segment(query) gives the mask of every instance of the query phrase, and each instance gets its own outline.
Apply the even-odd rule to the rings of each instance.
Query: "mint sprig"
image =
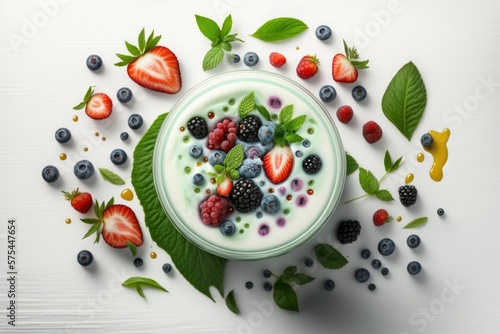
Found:
[[[135,288],[139,295],[145,299],[146,299],[146,297],[143,291],[143,287],[147,287],[159,290],[166,292],[169,292],[154,280],[149,278],[141,277],[131,277],[122,283],[122,286],[129,288]]]
[[[231,52],[232,48],[231,42],[245,42],[235,36],[238,34],[230,34],[233,24],[231,15],[227,15],[220,29],[216,22],[209,18],[198,15],[195,16],[198,27],[202,34],[212,42],[211,47],[204,57],[202,65],[204,71],[210,70],[218,66],[222,61],[225,52]]]
[[[274,282],[273,291],[273,298],[277,306],[281,308],[286,310],[299,312],[298,301],[297,295],[291,284],[292,283],[299,285],[304,285],[313,281],[315,278],[303,273],[297,272],[297,266],[289,266],[284,270],[283,274],[279,276],[271,274],[278,279]]]
[[[242,144],[238,144],[231,149],[227,154],[224,160],[222,165],[218,164],[214,166],[215,173],[209,171],[208,175],[215,177],[217,185],[221,183],[225,180],[227,176],[234,180],[239,178],[240,176],[238,169],[242,164],[244,157],[244,148]]]
[[[296,133],[304,123],[306,119],[306,115],[303,115],[293,118],[293,105],[286,105],[280,112],[278,119],[278,125],[276,126],[273,141],[274,139],[275,144],[280,145],[282,148],[287,142],[292,143],[301,142],[304,138]]]

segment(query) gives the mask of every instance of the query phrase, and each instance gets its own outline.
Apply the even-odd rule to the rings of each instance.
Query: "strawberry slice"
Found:
[[[344,45],[345,55],[340,53],[335,55],[332,62],[332,72],[333,78],[336,82],[347,83],[351,83],[356,81],[358,77],[358,69],[364,69],[368,68],[368,60],[362,61],[358,61],[359,55],[357,51],[354,47],[349,48],[344,40]]]
[[[82,110],[85,106],[85,112],[90,118],[98,120],[107,118],[111,115],[112,111],[112,101],[109,96],[103,93],[95,93],[92,85],[87,91],[82,102],[72,109],[78,110]]]
[[[217,194],[223,197],[227,197],[230,195],[233,188],[233,182],[232,178],[228,175],[226,173],[226,176],[223,182],[219,183],[216,189]]]
[[[127,243],[130,242],[135,245],[138,246],[142,245],[143,241],[143,235],[135,213],[127,206],[119,204],[108,206],[104,211],[102,217],[103,222],[102,235],[106,243],[112,247],[117,248],[123,248],[127,247]]]
[[[156,91],[169,94],[174,94],[181,90],[182,82],[178,60],[174,53],[169,49],[163,46],[156,46],[161,39],[161,35],[155,37],[153,30],[146,41],[144,28],[139,35],[138,42],[138,46],[125,42],[127,48],[131,55],[116,54],[121,61],[115,64],[117,66],[127,66],[127,73],[132,80],[143,87]]]
[[[264,155],[263,160],[263,167],[266,175],[272,183],[277,184],[282,182],[288,178],[291,173],[293,166],[294,159],[293,154],[289,146],[285,146],[275,145],[269,152]]]

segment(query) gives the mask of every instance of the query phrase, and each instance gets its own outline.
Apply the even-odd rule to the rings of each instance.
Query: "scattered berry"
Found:
[[[203,154],[203,150],[202,146],[201,146],[197,144],[193,144],[189,149],[189,155],[194,158],[196,159],[200,158]]]
[[[164,263],[166,264],[163,264],[162,268],[163,272],[167,273],[171,272],[172,268],[172,265],[168,263]]]
[[[224,198],[217,195],[211,195],[208,199],[204,200],[200,205],[200,213],[203,223],[210,226],[217,227],[224,221],[228,212],[228,201]]]
[[[261,142],[266,143],[272,142],[274,137],[274,131],[277,123],[273,123],[269,122],[270,123],[266,123],[261,126],[260,127],[258,131],[258,138]]]
[[[242,119],[238,122],[237,138],[244,142],[255,142],[259,141],[258,133],[261,126],[262,126],[262,122],[259,117],[253,115],[249,115]]]
[[[322,166],[322,162],[321,158],[317,155],[314,154],[307,157],[303,160],[303,167],[304,171],[308,174],[315,174],[320,171],[320,170]]]
[[[222,234],[226,236],[230,236],[234,234],[236,230],[235,224],[231,221],[229,220],[225,220],[219,227]]]
[[[59,128],[55,133],[55,139],[60,143],[65,143],[69,141],[71,137],[71,132],[66,128]]]
[[[372,262],[372,267],[375,269],[380,269],[381,265],[381,261],[377,259],[374,259]]]
[[[382,275],[387,276],[389,273],[389,269],[387,268],[383,268],[381,271]]]
[[[395,244],[392,239],[387,238],[385,238],[381,240],[378,245],[378,250],[382,256],[388,256],[392,254],[395,250]]]
[[[140,258],[135,258],[133,262],[135,267],[141,267],[143,264],[143,260]]]
[[[77,260],[79,264],[83,266],[87,266],[91,264],[93,261],[93,256],[91,252],[87,250],[81,250],[77,255]]]
[[[300,79],[308,79],[312,77],[317,73],[318,69],[319,61],[316,57],[316,56],[307,55],[303,57],[302,58],[297,65],[296,72]]]
[[[263,276],[266,278],[268,278],[272,276],[272,272],[270,270],[266,269],[263,271]]]
[[[305,266],[308,267],[312,267],[314,263],[314,260],[311,258],[306,258],[304,262]]]
[[[289,146],[282,146],[276,145],[268,152],[264,155],[263,160],[263,167],[266,175],[273,184],[278,184],[286,180],[292,171],[294,159],[293,154]]]
[[[245,287],[248,289],[252,289],[254,285],[253,282],[249,281],[248,280],[245,284]]]
[[[243,160],[242,164],[238,170],[241,178],[247,178],[245,179],[253,178],[259,175],[262,169],[262,165],[263,163],[261,159],[257,157],[258,158],[247,158]]]
[[[121,87],[117,92],[117,97],[118,101],[122,103],[125,103],[129,102],[132,98],[132,92],[129,88],[125,87]]]
[[[407,270],[410,275],[415,275],[419,274],[422,268],[421,264],[420,263],[416,261],[413,261],[409,263],[407,267]]]
[[[124,141],[128,139],[129,138],[129,134],[126,132],[122,132],[120,135],[120,139]]]
[[[438,210],[437,208],[437,213],[439,216],[443,216],[445,212],[444,209],[440,208]]]
[[[224,151],[220,150],[214,150],[209,153],[208,158],[209,163],[214,166],[217,165],[222,165],[226,156],[226,154]]]
[[[370,276],[370,274],[368,270],[363,268],[359,268],[361,269],[357,269],[355,273],[355,278],[357,282],[362,283],[363,283],[369,280]]]
[[[235,206],[236,210],[243,213],[252,211],[259,207],[263,196],[262,192],[252,179],[240,179],[235,183],[232,191],[230,197],[232,204]]]
[[[350,122],[353,116],[353,111],[352,107],[348,106],[349,105],[346,105],[339,107],[336,114],[339,121],[342,123],[346,124]]]
[[[311,146],[311,142],[308,140],[306,139],[302,141],[302,143],[303,147],[308,148]]]
[[[335,55],[332,62],[332,73],[333,79],[337,82],[347,83],[351,83],[356,81],[358,77],[358,69],[364,69],[368,68],[368,60],[364,61],[358,61],[359,55],[357,51],[354,47],[350,48],[347,45],[344,40],[344,47],[345,55],[340,53]]]
[[[56,167],[52,165],[47,165],[49,166],[44,167],[42,171],[42,177],[46,182],[51,183],[56,181],[59,177],[59,171]]]
[[[87,179],[91,177],[94,173],[94,167],[92,163],[90,161],[86,160],[80,160],[75,164],[74,169],[74,173],[77,178],[82,179]]]
[[[382,135],[382,130],[378,124],[376,122],[372,121],[368,121],[368,122],[364,124],[362,134],[366,141],[371,144],[376,142],[381,139]]]
[[[371,255],[371,251],[367,249],[363,249],[361,252],[361,257],[364,259],[368,259]]]
[[[235,63],[239,63],[240,61],[240,56],[237,54],[232,54],[231,57],[232,62]]]
[[[267,213],[273,214],[274,213],[278,212],[280,208],[280,202],[277,196],[276,196],[272,194],[269,194],[264,196],[261,202],[261,209]]]
[[[357,240],[357,238],[360,234],[361,226],[358,220],[347,220],[345,221],[341,221],[338,227],[337,233],[337,237],[341,244],[348,244],[353,242]]]
[[[127,160],[127,156],[126,152],[122,149],[116,149],[111,152],[110,157],[111,162],[116,165],[120,165],[124,164]]]
[[[201,139],[206,137],[207,135],[208,137],[208,129],[207,122],[204,118],[198,117],[193,117],[188,121],[187,126],[188,130],[191,135],[197,139]]]
[[[101,68],[103,62],[101,57],[97,55],[91,55],[87,58],[86,63],[87,67],[92,71],[95,71]]]
[[[422,146],[427,147],[431,147],[433,143],[433,137],[429,134],[427,133],[423,135],[422,134],[421,141]]]
[[[376,285],[374,283],[370,283],[368,286],[368,288],[370,291],[374,291],[376,289]]]
[[[130,242],[136,246],[141,246],[143,243],[143,234],[136,215],[130,207],[120,204],[112,204],[106,206],[102,212],[99,212],[98,218],[103,226],[101,233],[104,240],[107,244],[114,248],[126,248]]]
[[[223,197],[227,197],[230,195],[233,188],[233,180],[227,173],[223,181],[217,184],[216,193],[221,196]]]
[[[283,66],[286,62],[286,58],[283,54],[276,52],[271,52],[269,56],[269,60],[271,65],[277,68],[279,68]]]
[[[246,65],[252,67],[256,65],[259,61],[259,56],[254,52],[248,52],[244,55],[244,59],[243,60]]]
[[[324,286],[327,291],[331,291],[334,290],[335,286],[335,282],[332,280],[331,279],[327,279],[324,284]]]
[[[407,238],[407,245],[411,248],[415,248],[419,246],[421,242],[420,236],[413,234]]]
[[[103,93],[94,93],[94,90],[92,86],[90,86],[85,95],[82,102],[72,109],[79,110],[85,108],[85,113],[91,118],[97,120],[104,119],[110,116],[112,112],[112,101],[109,96]]]
[[[80,192],[78,188],[77,189],[72,191],[71,193],[69,192],[62,191],[66,200],[70,201],[72,207],[76,210],[81,213],[85,213],[89,211],[89,210],[92,206],[93,202],[91,194],[87,192]]]
[[[415,186],[411,185],[405,185],[398,188],[399,196],[399,197],[402,204],[406,207],[408,207],[416,203],[417,197],[417,190]]]
[[[221,121],[217,123],[215,127],[208,135],[208,140],[207,147],[209,150],[220,149],[227,152],[234,146],[237,138],[236,134],[238,130],[236,122],[233,121],[228,118],[226,118]]]
[[[263,286],[264,290],[269,292],[269,290],[270,292],[273,288],[272,284],[268,281],[264,282]]]
[[[199,185],[203,184],[204,180],[204,178],[202,174],[198,173],[196,173],[193,177],[193,184],[198,185]]]
[[[331,37],[332,33],[332,32],[331,28],[325,25],[321,25],[317,27],[315,31],[315,34],[318,39],[323,41],[327,40]]]
[[[365,88],[361,86],[355,86],[352,91],[352,95],[355,101],[362,101],[366,98],[367,94],[367,92]]]
[[[131,114],[128,120],[128,124],[131,129],[136,130],[142,127],[143,123],[143,119],[141,115],[137,114]]]
[[[324,85],[326,86],[321,87],[319,92],[319,96],[321,100],[325,102],[329,102],[333,101],[336,97],[337,95],[336,91],[334,87],[330,85]]]
[[[392,218],[385,209],[380,209],[376,211],[373,216],[373,222],[375,226],[381,226],[385,224],[386,222],[390,222],[392,219]]]

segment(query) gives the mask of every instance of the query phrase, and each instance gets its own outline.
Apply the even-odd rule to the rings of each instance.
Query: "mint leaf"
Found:
[[[227,306],[233,313],[238,314],[240,313],[235,300],[234,295],[234,290],[231,290],[226,297],[225,301]]]
[[[362,188],[366,193],[372,195],[376,193],[378,191],[379,187],[379,182],[371,172],[361,167],[359,169],[359,181]]]
[[[410,222],[404,226],[404,229],[406,229],[420,227],[426,224],[428,219],[427,217],[422,217],[415,219]]]
[[[221,31],[219,27],[216,22],[209,18],[201,16],[195,14],[196,21],[199,29],[201,33],[213,42],[221,41]]]
[[[292,281],[294,276],[297,272],[297,267],[295,266],[289,266],[284,270],[282,278],[283,278],[283,281],[288,282]]]
[[[293,276],[293,280],[296,284],[301,285],[303,285],[312,282],[315,278],[305,274],[301,273],[297,273]]]
[[[223,278],[224,268],[227,260],[216,256],[200,249],[186,239],[175,227],[164,212],[156,193],[153,176],[153,154],[157,136],[161,126],[167,114],[162,114],[155,121],[141,139],[135,149],[132,173],[132,183],[144,212],[146,225],[154,242],[169,254],[178,271],[198,290],[213,300],[209,289],[212,285],[223,296]]]
[[[229,176],[230,174],[231,179],[236,180],[240,178],[240,174],[238,170],[234,169],[234,170],[229,171]]]
[[[265,23],[254,32],[251,36],[267,42],[273,42],[288,39],[294,37],[298,35],[308,28],[306,24],[298,19],[292,18],[283,17],[281,18],[277,18],[270,20]]]
[[[394,199],[391,193],[387,190],[378,190],[378,191],[374,193],[374,196],[380,200],[385,201],[393,201]]]
[[[215,172],[219,174],[222,173],[224,173],[226,169],[223,165],[218,164],[217,163],[214,167]]]
[[[287,105],[281,110],[279,115],[278,120],[281,123],[285,123],[291,120],[293,115],[293,105]]]
[[[301,115],[287,122],[286,125],[287,130],[292,131],[297,131],[304,123],[306,119],[306,115]]]
[[[166,292],[169,292],[154,280],[149,278],[141,277],[131,277],[122,283],[122,286],[129,288],[136,288],[137,291],[141,297],[146,298],[142,290],[142,287],[147,287],[159,290]]]
[[[389,172],[392,166],[392,159],[388,150],[386,150],[384,157],[384,163],[385,171],[388,172]]]
[[[290,285],[280,280],[277,280],[274,285],[273,292],[273,298],[275,302],[280,308],[291,311],[299,312],[298,305],[298,301],[296,293]]]
[[[125,183],[125,181],[119,176],[110,170],[109,170],[105,168],[98,168],[100,173],[104,180],[105,180],[115,185],[124,185]]]
[[[408,140],[410,140],[424,112],[427,100],[426,89],[417,67],[410,61],[401,68],[392,79],[385,92],[382,99],[382,109],[384,114]]]
[[[225,39],[229,34],[232,28],[232,16],[230,15],[228,15],[224,21],[222,25],[220,36],[221,40],[223,40],[224,42]]]
[[[243,161],[244,157],[244,148],[242,144],[237,144],[239,145],[234,146],[227,154],[224,160],[224,164],[227,171],[235,170],[236,169],[240,167]]]
[[[346,172],[346,176],[350,175],[351,174],[356,171],[359,167],[359,165],[357,162],[350,154],[346,153],[346,161],[347,165]]]
[[[210,49],[206,54],[203,60],[203,62],[202,66],[204,71],[210,70],[214,68],[219,65],[222,61],[224,56],[224,50],[223,50],[221,45],[219,44]]]
[[[348,263],[347,259],[338,251],[335,248],[328,244],[317,244],[314,249],[316,257],[323,266],[328,269],[340,269]]]
[[[284,140],[290,143],[292,143],[301,142],[303,139],[304,138],[299,135],[294,133],[290,133],[290,134],[285,135]]]
[[[216,184],[218,185],[222,183],[226,180],[226,175],[224,174],[222,175],[220,175],[216,177]]]
[[[267,121],[271,121],[272,119],[270,113],[264,106],[260,105],[256,105],[256,107],[258,111]]]
[[[255,106],[255,99],[254,92],[251,92],[245,96],[241,101],[238,107],[238,116],[242,118],[246,117],[254,108]]]

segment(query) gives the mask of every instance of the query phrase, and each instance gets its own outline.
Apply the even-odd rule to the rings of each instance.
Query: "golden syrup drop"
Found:
[[[205,194],[209,195],[211,192],[211,190],[210,189],[206,189],[205,192]]]
[[[421,163],[425,160],[425,155],[423,153],[419,153],[417,156],[417,160],[420,164]]]
[[[65,221],[66,224],[71,224],[71,222],[72,222],[70,218],[67,218]]]
[[[125,200],[129,201],[133,200],[134,196],[134,195],[131,189],[127,188],[128,189],[123,190],[121,194],[121,198]]]
[[[59,156],[60,160],[64,161],[65,160],[67,159],[67,155],[65,153],[61,153]]]
[[[401,216],[397,216],[396,220],[397,222],[401,222],[402,221],[402,217]]]
[[[157,258],[157,254],[155,252],[151,252],[150,255],[150,256],[152,259],[156,259]]]
[[[102,141],[106,141],[106,137],[102,137]]]
[[[178,129],[182,132],[186,131],[185,130],[185,127],[182,126]]]
[[[87,152],[89,150],[88,147],[84,147],[83,150],[85,152]]]
[[[208,114],[208,118],[211,119],[213,119],[215,115],[214,112],[210,111]]]
[[[76,115],[75,114],[72,118],[73,121],[76,122],[79,120],[78,116]]]
[[[286,198],[286,200],[291,201],[293,197],[291,196],[293,195],[287,195]]]
[[[212,184],[216,184],[216,179],[215,178],[211,178],[210,181]]]
[[[301,48],[298,46],[296,46],[296,50],[299,50]]]
[[[414,179],[414,174],[410,173],[406,176],[405,180],[405,184],[410,184]]]
[[[197,161],[196,164],[197,167],[201,166],[201,162],[199,161]]]
[[[308,189],[307,192],[308,195],[313,195],[314,193],[315,192],[311,189]]]
[[[95,136],[98,137],[99,136],[99,132],[95,132]]]
[[[208,162],[208,157],[205,156],[203,159],[203,162],[206,162],[204,163]]]
[[[428,132],[432,136],[433,140],[431,147],[422,147],[433,156],[434,161],[431,168],[429,173],[432,180],[438,182],[442,180],[443,176],[443,168],[447,161],[448,157],[448,149],[446,145],[450,136],[450,131],[447,127],[441,132],[439,132],[432,130]]]

